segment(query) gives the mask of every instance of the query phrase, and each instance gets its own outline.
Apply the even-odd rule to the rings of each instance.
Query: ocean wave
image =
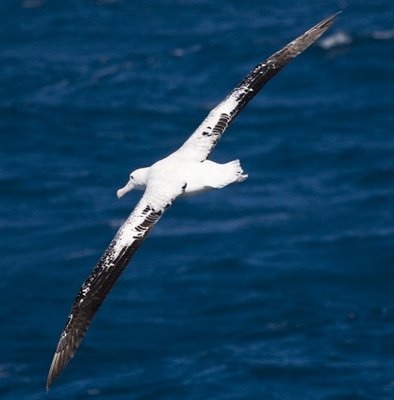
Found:
[[[317,43],[317,45],[325,50],[329,50],[334,48],[346,46],[353,44],[353,43],[363,39],[382,40],[390,40],[394,39],[394,28],[389,30],[378,30],[358,35],[343,31],[338,31],[321,39]]]
[[[23,2],[22,0],[21,7],[24,8],[28,8],[26,9],[34,8],[38,8],[43,6],[43,0],[24,0]]]
[[[169,220],[167,217],[167,222],[165,226],[158,225],[152,233],[153,236],[162,237],[193,235],[199,235],[216,234],[237,232],[244,229],[250,229],[251,226],[255,226],[259,224],[270,225],[286,220],[289,218],[286,212],[278,212],[267,215],[256,215],[226,220],[223,219],[219,221],[215,220],[197,221],[191,219],[183,220],[176,219]],[[113,219],[109,221],[109,226],[113,229],[115,229],[123,223],[124,219]]]
[[[337,47],[348,45],[352,43],[353,39],[351,35],[345,32],[339,31],[325,37],[318,42],[318,45],[322,48],[326,50]]]
[[[387,40],[394,39],[394,29],[390,29],[392,30],[388,30],[376,31],[372,32],[371,36],[373,39],[380,40]]]
[[[331,234],[324,235],[320,237],[312,236],[309,235],[304,237],[300,236],[293,241],[296,243],[301,243],[313,245],[330,245],[353,241],[368,240],[376,240],[392,238],[394,237],[394,228],[373,228],[371,229],[350,229],[343,232]]]

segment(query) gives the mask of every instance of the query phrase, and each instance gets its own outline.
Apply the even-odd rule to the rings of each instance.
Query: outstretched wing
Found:
[[[236,88],[220,103],[212,110],[207,117],[177,152],[180,155],[191,160],[202,161],[206,159],[213,150],[216,144],[228,126],[246,105],[266,83],[294,58],[301,53],[321,36],[333,23],[338,13],[325,19],[291,42],[279,51],[270,56],[267,60],[256,66]]]
[[[47,381],[47,390],[62,371],[69,361],[73,357],[83,338],[93,317],[98,309],[139,246],[147,236],[154,224],[159,220],[165,209],[161,206],[159,210],[154,209],[146,199],[146,192],[129,217],[119,230],[107,249],[90,275],[82,285],[77,295],[66,324],[60,337],[50,368]],[[167,207],[176,198],[178,194],[167,201]]]

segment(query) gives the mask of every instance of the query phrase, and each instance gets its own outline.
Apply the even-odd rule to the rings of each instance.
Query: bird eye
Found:
[[[134,180],[133,175],[131,173],[130,178],[132,180]]]

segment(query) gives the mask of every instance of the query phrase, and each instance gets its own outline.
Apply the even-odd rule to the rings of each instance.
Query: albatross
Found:
[[[238,159],[224,164],[219,164],[208,159],[225,130],[247,104],[269,80],[293,59],[318,39],[334,22],[337,13],[326,18],[258,65],[234,88],[226,98],[210,111],[206,118],[180,148],[165,158],[148,167],[137,169],[130,174],[127,184],[116,192],[119,198],[134,189],[144,190],[143,195],[134,209],[116,234],[93,270],[79,290],[57,345],[49,371],[46,385],[47,391],[76,352],[96,312],[117,280],[153,227],[177,198],[184,195],[194,195],[213,189],[220,189],[232,183],[244,181],[248,175],[244,173]]]

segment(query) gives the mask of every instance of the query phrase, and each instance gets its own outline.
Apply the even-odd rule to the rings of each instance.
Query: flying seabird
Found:
[[[238,159],[224,164],[215,163],[208,158],[227,127],[265,84],[288,63],[318,39],[332,24],[337,13],[325,19],[272,55],[268,59],[256,66],[224,100],[212,109],[204,121],[178,150],[149,167],[137,169],[131,173],[127,184],[116,192],[119,198],[134,188],[145,190],[142,197],[126,221],[120,228],[93,270],[79,290],[65,326],[61,334],[50,368],[47,380],[47,390],[74,355],[82,340],[94,315],[136,251],[168,207],[180,196],[197,194],[208,190],[222,188],[234,182],[243,182],[246,178]]]

